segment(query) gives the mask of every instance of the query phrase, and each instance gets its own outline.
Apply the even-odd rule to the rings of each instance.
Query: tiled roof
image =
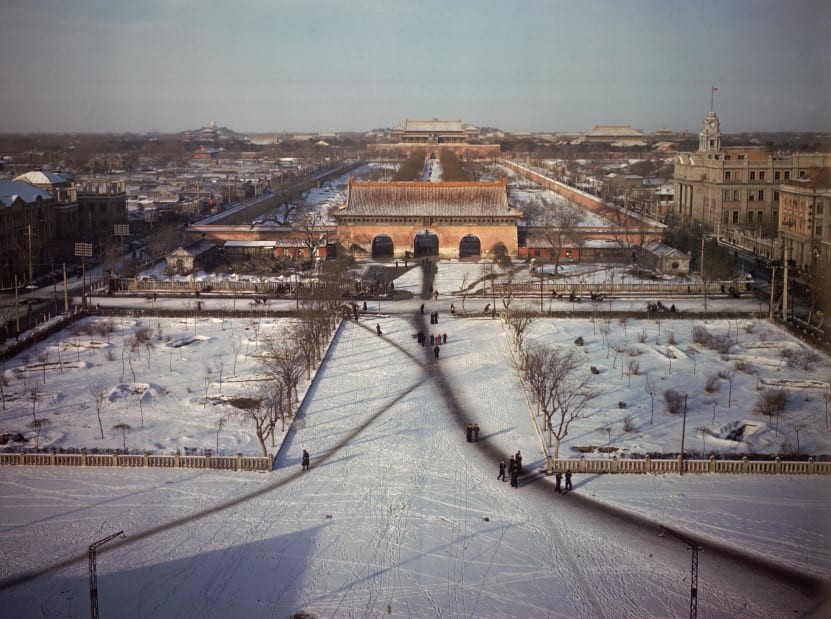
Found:
[[[441,132],[453,131],[458,132],[463,131],[462,120],[440,120],[436,119],[430,120],[413,120],[407,119],[405,123],[405,130],[410,131],[418,131]]]
[[[18,197],[26,204],[34,203],[37,197],[41,197],[42,200],[48,200],[52,199],[52,195],[26,182],[14,180],[11,181],[5,180],[0,182],[0,202],[5,206],[11,206]]]
[[[585,132],[585,136],[595,136],[610,137],[612,136],[620,138],[643,138],[644,134],[640,131],[627,124],[628,125],[597,125],[591,130]]]
[[[30,171],[15,178],[15,180],[27,182],[33,185],[59,185],[66,184],[69,180],[67,177],[61,174],[49,171]]]
[[[520,217],[521,213],[508,207],[507,186],[504,181],[494,182],[395,182],[389,183],[352,181],[349,184],[346,207],[334,215],[389,216],[507,216]]]

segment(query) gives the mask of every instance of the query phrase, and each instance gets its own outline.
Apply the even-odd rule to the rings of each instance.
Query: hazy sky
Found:
[[[629,123],[648,132],[663,127],[696,131],[709,108],[711,85],[718,86],[715,106],[724,130],[831,130],[831,1],[818,0],[217,0],[0,0],[0,132],[45,131],[176,131],[216,123],[243,132],[364,130],[401,123],[404,119],[448,118],[509,130],[554,131],[586,130],[598,123]]]

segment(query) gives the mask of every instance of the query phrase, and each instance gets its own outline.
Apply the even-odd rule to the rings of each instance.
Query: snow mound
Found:
[[[176,339],[166,343],[166,347],[178,348],[203,341],[207,341],[211,339],[209,336],[195,335]]]
[[[773,378],[769,377],[767,378],[761,379],[761,384],[773,387],[811,389],[816,389],[825,390],[829,389],[829,383],[825,381],[810,379],[801,379]]]
[[[137,398],[141,400],[142,404],[150,403],[153,399],[166,395],[166,390],[158,385],[147,383],[122,383],[113,387],[107,395],[108,402],[115,402],[119,400],[130,400]]]

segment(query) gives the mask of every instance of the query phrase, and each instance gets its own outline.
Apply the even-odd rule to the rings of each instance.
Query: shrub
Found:
[[[675,337],[674,331],[670,330],[668,334],[668,344],[673,345],[677,345],[677,341]]]
[[[756,412],[770,417],[777,416],[783,412],[786,404],[788,395],[786,390],[782,389],[778,390],[769,389],[764,392],[757,401],[755,408]]]
[[[645,330],[642,330],[637,336],[638,342],[644,344],[647,340],[647,335]]]
[[[720,376],[716,374],[711,374],[706,378],[705,389],[706,393],[712,393],[718,390],[718,383]]]
[[[631,433],[637,431],[637,426],[633,415],[627,415],[624,419],[624,424],[623,429],[625,433]]]
[[[672,414],[678,414],[684,411],[683,410],[685,396],[674,389],[667,389],[664,393],[664,398],[667,405],[668,412]]]

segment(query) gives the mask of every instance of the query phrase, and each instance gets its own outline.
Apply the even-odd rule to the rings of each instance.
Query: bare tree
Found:
[[[203,380],[204,378],[205,392],[204,401],[204,405],[206,405],[208,401],[208,393],[210,385],[212,381],[212,371],[209,365],[205,365]]]
[[[123,446],[123,450],[126,454],[127,451],[126,444],[126,433],[133,428],[129,424],[125,423],[120,423],[112,426],[112,430],[120,431],[122,432]]]
[[[216,368],[218,376],[218,387],[219,393],[221,396],[222,390],[223,374],[224,366],[224,362],[221,356],[217,356],[214,360],[214,364]]]
[[[267,339],[265,345],[266,353],[263,358],[264,368],[267,374],[282,385],[284,402],[287,411],[293,411],[293,403],[292,394],[297,398],[297,387],[304,370],[305,364],[302,354],[292,342],[286,338],[279,337]]]
[[[646,393],[650,396],[651,406],[651,410],[650,423],[652,426],[654,419],[654,403],[655,397],[657,393],[657,387],[654,382],[650,381],[648,373],[646,375],[645,389]]]
[[[37,423],[38,421],[36,414],[36,409],[40,399],[41,393],[37,382],[30,388],[29,393],[30,399],[32,403],[32,407],[33,423]]]
[[[273,413],[271,403],[267,403],[268,398],[264,397],[259,397],[255,398],[237,398],[234,403],[243,421],[252,423],[254,426],[255,433],[264,457],[268,456],[266,441],[273,434],[276,423],[276,419]]]
[[[576,351],[544,347],[538,347],[529,352],[527,356],[525,375],[545,415],[548,432],[548,444],[549,450],[554,440],[554,459],[558,459],[561,441],[567,436],[571,423],[579,418],[587,416],[588,405],[599,395],[590,387],[591,373],[581,371],[583,360]],[[549,455],[548,468],[554,467]]]
[[[104,439],[103,426],[101,416],[101,412],[106,401],[106,393],[102,384],[94,384],[89,387],[89,391],[92,396],[96,410],[99,426],[102,441]]]
[[[736,369],[731,369],[729,370],[723,370],[719,372],[719,377],[724,379],[728,381],[729,386],[728,397],[728,408],[731,408],[732,404],[732,391],[733,385],[736,375]]]
[[[513,335],[513,343],[516,350],[523,351],[525,334],[533,319],[532,313],[523,309],[508,312],[506,321]]]
[[[6,410],[6,389],[9,385],[9,380],[5,373],[5,362],[0,368],[0,401],[2,401],[2,410]]]
[[[580,208],[566,207],[560,208],[549,208],[545,210],[539,223],[541,227],[540,232],[549,245],[554,263],[554,275],[558,275],[561,255],[566,246],[570,245],[579,246],[581,242],[581,236],[578,229],[586,217],[584,213]]]
[[[48,349],[44,348],[39,354],[38,352],[37,359],[41,365],[42,370],[43,384],[46,385],[46,366],[48,362],[49,358],[49,354]]]
[[[217,420],[215,425],[216,427],[216,450],[217,454],[220,452],[219,443],[220,432],[223,430],[225,425],[227,421],[226,417],[221,416]]]
[[[32,427],[36,429],[36,443],[35,450],[39,449],[39,439],[43,428],[49,424],[49,419],[37,419],[32,423]]]

